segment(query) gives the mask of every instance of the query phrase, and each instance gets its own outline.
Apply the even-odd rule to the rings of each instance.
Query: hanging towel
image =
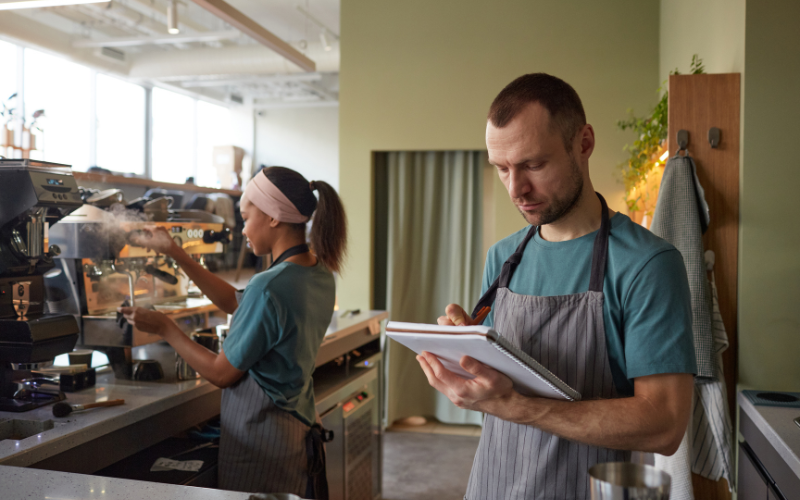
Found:
[[[692,469],[692,426],[689,425],[678,449],[676,453],[670,456],[666,456],[658,454],[654,454],[654,466],[658,469],[668,473],[671,479],[670,492],[670,500],[694,500],[693,488],[691,475]]]
[[[734,490],[733,458],[732,445],[733,429],[729,411],[726,385],[723,372],[722,354],[729,346],[728,338],[720,312],[713,268],[714,264],[714,253],[710,250],[705,253],[707,268],[711,273],[710,283],[713,302],[713,334],[718,380],[699,380],[695,387],[695,399],[692,425],[693,443],[692,472],[715,481],[723,477],[727,480],[730,492]]]
[[[700,201],[704,196],[697,180],[694,162],[691,157],[677,155],[669,159],[663,176],[650,230],[675,246],[682,254],[687,270],[691,294],[693,327],[695,350],[698,370],[697,377],[715,380],[717,375],[715,371],[716,363],[711,321],[712,305],[710,288],[706,274],[702,240],[703,226],[707,227],[708,211],[704,207],[705,201]]]

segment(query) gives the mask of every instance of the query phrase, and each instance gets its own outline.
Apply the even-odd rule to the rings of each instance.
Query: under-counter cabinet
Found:
[[[800,409],[762,406],[754,406],[741,392],[738,397],[739,405],[739,429],[740,433],[738,467],[738,500],[791,500],[800,499],[800,428],[793,421],[800,413]]]

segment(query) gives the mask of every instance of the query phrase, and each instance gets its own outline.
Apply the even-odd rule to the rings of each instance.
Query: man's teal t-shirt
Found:
[[[331,320],[335,302],[335,285],[332,273],[320,263],[311,267],[284,262],[253,277],[240,298],[223,349],[230,363],[239,370],[248,372],[277,406],[289,412],[306,424],[311,425],[315,422],[315,407],[312,378],[317,354]]]
[[[681,255],[676,248],[618,212],[611,219],[607,266],[603,288],[604,296],[604,320],[608,353],[614,382],[620,395],[633,396],[633,379],[649,375],[669,373],[697,373],[693,338],[690,293],[685,266]],[[530,240],[509,285],[510,291],[521,295],[554,296],[587,292],[589,285],[595,231],[576,239],[560,242],[550,242],[542,239],[538,233]],[[530,226],[494,244],[488,252],[483,279],[483,294],[499,275],[502,265],[518,246],[530,228]],[[493,326],[494,316],[491,312],[483,324]]]

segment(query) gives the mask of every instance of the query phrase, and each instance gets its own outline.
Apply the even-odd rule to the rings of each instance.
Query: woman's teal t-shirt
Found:
[[[287,411],[308,425],[315,422],[315,407],[312,376],[318,351],[332,318],[335,301],[335,285],[332,273],[320,263],[310,267],[284,262],[253,277],[245,289],[233,318],[228,336],[224,342],[223,349],[230,363],[239,370],[248,372],[277,406]]]

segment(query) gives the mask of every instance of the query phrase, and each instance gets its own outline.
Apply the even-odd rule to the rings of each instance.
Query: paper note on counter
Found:
[[[201,460],[194,460],[182,461],[174,460],[161,457],[163,458],[158,458],[152,466],[150,470],[152,472],[175,470],[190,472],[196,472],[200,470],[204,462]]]

